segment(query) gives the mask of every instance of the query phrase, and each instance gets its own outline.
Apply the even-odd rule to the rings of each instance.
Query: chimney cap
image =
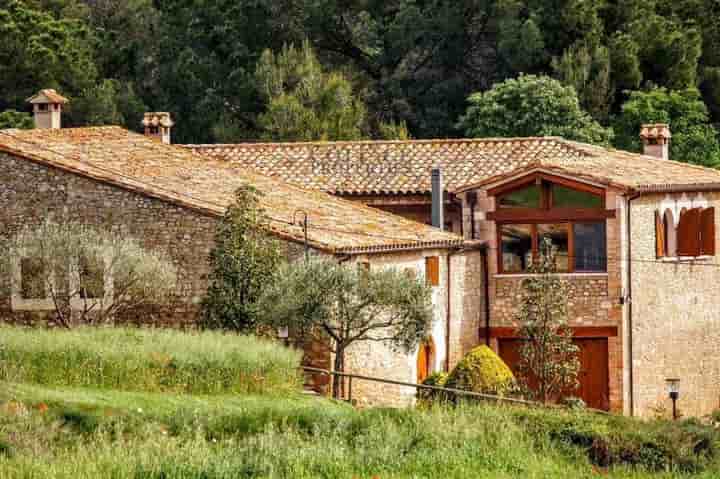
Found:
[[[69,102],[69,100],[58,93],[53,89],[42,89],[36,94],[31,97],[27,98],[26,101],[32,104],[45,104],[50,103],[65,104]]]
[[[159,126],[169,128],[174,126],[169,112],[146,112],[142,121],[142,125],[146,127],[155,127]]]
[[[658,123],[654,124],[642,124],[639,137],[644,140],[655,140],[662,139],[666,140],[671,138],[670,126],[666,123]]]

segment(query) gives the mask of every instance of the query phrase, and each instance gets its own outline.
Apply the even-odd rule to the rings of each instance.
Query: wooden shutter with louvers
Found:
[[[662,218],[660,212],[656,211],[655,214],[655,224],[656,246],[656,257],[661,258],[665,257],[666,253],[666,249],[665,230]]]
[[[435,256],[433,257],[425,257],[425,275],[427,283],[432,286],[439,286],[439,257]]]
[[[713,256],[715,255],[715,222],[714,207],[703,209],[701,213],[701,227],[700,231],[701,237],[701,254]]]
[[[679,256],[687,256],[692,257],[700,255],[700,249],[701,237],[700,233],[701,223],[701,208],[695,208],[681,212],[677,235],[677,250]]]

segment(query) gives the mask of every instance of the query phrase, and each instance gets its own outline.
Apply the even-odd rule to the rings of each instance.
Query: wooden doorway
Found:
[[[576,396],[584,400],[588,407],[604,410],[609,410],[609,376],[608,353],[608,338],[576,338],[572,341],[579,347],[580,371],[578,377],[579,387],[574,391],[568,391],[564,396]],[[516,374],[520,357],[520,349],[523,339],[503,339],[499,340],[499,355]]]
[[[417,359],[417,383],[422,383],[426,378],[432,374],[434,370],[435,352],[435,346],[432,338],[428,338],[420,344]]]

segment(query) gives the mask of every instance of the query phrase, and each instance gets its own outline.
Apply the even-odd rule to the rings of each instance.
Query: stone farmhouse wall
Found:
[[[173,305],[160,317],[150,319],[142,316],[126,319],[131,323],[182,328],[195,328],[200,302],[207,287],[209,268],[207,258],[213,243],[218,219],[171,203],[6,154],[0,153],[0,238],[10,238],[25,226],[39,224],[47,218],[63,221],[74,221],[119,231],[138,239],[145,248],[166,253],[178,270],[178,284]],[[470,260],[472,253],[464,253],[451,257],[452,283],[459,285],[453,289],[451,304],[454,309],[451,316],[451,363],[477,343],[477,311],[480,297],[478,261]],[[350,363],[353,371],[365,374],[412,380],[415,376],[415,354],[409,362],[407,354],[399,354],[383,345],[369,351],[355,350]],[[53,311],[13,311],[10,297],[10,277],[0,277],[0,321],[23,324],[53,326]],[[416,268],[419,275],[424,274],[424,256],[447,255],[445,250],[385,254],[376,254],[353,257],[352,261],[369,261],[373,267]],[[436,319],[434,331],[438,348],[445,348],[444,334],[447,282],[445,257],[440,262],[441,286],[435,288],[433,295]],[[329,369],[331,356],[327,344],[310,342],[300,345],[306,352],[305,364]],[[376,404],[398,404],[406,395],[401,391],[370,389],[362,396]],[[291,259],[303,257],[303,245],[285,241],[286,254]],[[328,377],[308,374],[308,383],[321,391],[327,391]],[[439,371],[444,367],[439,358],[436,366]]]
[[[356,261],[369,261],[371,269],[380,268],[412,269],[419,278],[423,278],[425,273],[425,256],[439,256],[439,285],[432,287],[432,300],[434,307],[434,320],[431,335],[435,348],[432,367],[433,371],[443,371],[454,366],[462,357],[479,343],[479,329],[481,324],[482,298],[481,282],[482,278],[480,255],[478,251],[459,252],[450,256],[450,335],[447,341],[448,275],[448,251],[429,250],[371,257],[357,257]],[[417,383],[417,367],[418,347],[411,351],[396,350],[386,343],[363,342],[351,346],[346,353],[346,371],[354,373],[411,383]],[[398,406],[403,406],[413,403],[415,395],[415,388],[360,380],[355,379],[352,385],[352,397],[361,406],[380,403]],[[448,360],[447,346],[450,351]]]
[[[567,306],[569,325],[574,328],[595,328],[604,338],[607,331],[614,331],[613,335],[607,337],[608,344],[609,398],[610,410],[623,411],[623,306],[620,299],[623,293],[621,260],[621,232],[622,224],[621,199],[614,191],[608,190],[605,199],[607,209],[616,209],[616,217],[607,219],[606,226],[607,256],[607,273],[573,273],[561,275],[569,291]],[[488,275],[491,346],[496,351],[500,350],[495,330],[514,330],[518,325],[516,320],[517,308],[521,300],[521,283],[525,274],[498,274],[498,251],[497,226],[495,222],[487,219],[487,213],[495,211],[495,199],[488,196],[485,189],[475,190],[477,198],[473,216],[466,202],[463,211],[464,230],[466,238],[470,237],[474,222],[475,239],[485,240],[489,248],[488,259]]]
[[[678,408],[683,415],[702,416],[720,407],[720,264],[717,256],[690,261],[657,260],[655,253],[655,212],[668,197],[659,194],[639,197],[631,202],[632,286],[632,339],[634,410],[636,415],[651,416],[661,413],[668,414],[671,409],[665,383],[668,378],[680,378],[680,394]],[[720,223],[720,193],[702,193],[709,206],[714,206],[716,231]],[[720,251],[720,235],[716,235],[716,251]],[[690,199],[697,195],[687,194]]]
[[[165,252],[178,269],[178,284],[172,311],[156,322],[163,325],[178,327],[189,325],[194,321],[198,306],[206,288],[209,269],[207,259],[213,240],[217,219],[185,208],[76,175],[4,154],[0,154],[0,222],[4,239],[10,237],[25,226],[42,223],[47,217],[60,221],[75,221],[105,228],[112,228],[138,239],[145,248]],[[8,293],[0,295],[0,319],[27,323],[50,320],[52,312],[12,312]],[[4,292],[8,292],[9,278],[2,278]],[[138,323],[146,323],[149,318],[131,318]]]

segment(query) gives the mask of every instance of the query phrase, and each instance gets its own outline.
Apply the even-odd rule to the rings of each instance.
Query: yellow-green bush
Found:
[[[445,383],[445,387],[472,391],[480,393],[501,395],[507,393],[514,385],[515,379],[510,369],[494,351],[483,344],[469,352],[456,366],[449,375]]]

